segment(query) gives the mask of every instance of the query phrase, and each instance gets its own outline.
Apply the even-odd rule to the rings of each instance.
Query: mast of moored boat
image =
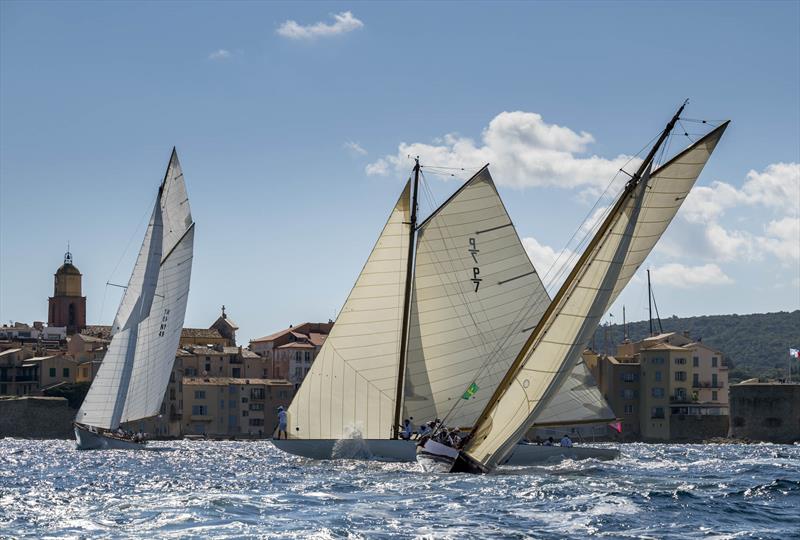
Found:
[[[395,410],[392,431],[392,439],[398,439],[400,434],[406,363],[410,316],[412,286],[414,263],[415,240],[417,229],[417,215],[419,176],[420,170],[419,157],[416,156],[414,169],[414,181],[411,196],[411,210],[409,232],[409,239],[405,287],[404,292],[404,301],[402,325],[400,340],[400,354],[398,366],[398,374],[396,387]]]

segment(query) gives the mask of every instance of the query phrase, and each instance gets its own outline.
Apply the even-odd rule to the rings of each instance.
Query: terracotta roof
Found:
[[[281,379],[264,379],[252,378],[248,379],[240,378],[218,377],[183,377],[183,385],[207,385],[218,386],[241,385],[257,385],[280,386],[294,386],[291,382]]]
[[[659,343],[652,346],[643,349],[643,351],[658,350],[666,350],[687,351],[684,347],[675,346],[667,343]]]
[[[269,335],[252,340],[252,342],[265,342],[272,341],[289,333],[293,333],[304,326],[311,323],[305,322],[298,325],[294,325],[288,328]]]
[[[201,338],[222,339],[223,337],[216,328],[212,328],[182,328],[181,338]]]
[[[278,349],[313,349],[316,347],[310,343],[298,342],[292,342],[278,347]]]
[[[309,334],[309,339],[314,346],[320,347],[324,343],[328,336],[328,334],[315,333],[313,332]]]

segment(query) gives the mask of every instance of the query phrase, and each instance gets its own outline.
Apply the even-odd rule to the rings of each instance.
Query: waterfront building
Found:
[[[188,414],[183,414],[183,433],[216,437],[235,436],[260,437],[270,437],[277,424],[277,406],[288,407],[293,393],[293,384],[285,380],[257,379],[222,377],[186,377],[183,381],[184,393],[184,405]]]
[[[800,442],[800,383],[782,382],[761,382],[757,379],[750,379],[730,387],[730,405],[731,409],[730,434],[733,438],[788,444]]]
[[[700,439],[726,435],[729,411],[728,394],[728,370],[721,352],[693,339],[688,335],[673,332],[652,336],[637,342],[626,341],[618,346],[616,356],[600,356],[588,351],[583,355],[613,411],[623,421],[623,437],[652,441]]]
[[[330,320],[326,323],[312,323],[306,322],[254,340],[250,342],[250,349],[265,359],[269,366],[270,377],[276,379],[286,379],[294,383],[295,387],[299,387],[331,330],[334,324]]]

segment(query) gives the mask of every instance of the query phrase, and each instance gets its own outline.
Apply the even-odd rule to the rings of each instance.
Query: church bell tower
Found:
[[[68,335],[80,332],[86,325],[86,297],[82,296],[82,274],[73,264],[72,255],[68,250],[64,257],[64,264],[55,272],[54,289],[54,295],[49,298],[48,325],[53,326],[66,326]]]

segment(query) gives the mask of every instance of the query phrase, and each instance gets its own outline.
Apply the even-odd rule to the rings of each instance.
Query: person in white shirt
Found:
[[[281,437],[281,433],[283,431],[284,439],[288,439],[287,428],[287,414],[283,407],[284,406],[278,406],[278,439],[282,438]]]
[[[560,442],[560,446],[563,447],[572,447],[573,445],[572,441],[571,440],[567,434],[565,434],[562,438]]]

